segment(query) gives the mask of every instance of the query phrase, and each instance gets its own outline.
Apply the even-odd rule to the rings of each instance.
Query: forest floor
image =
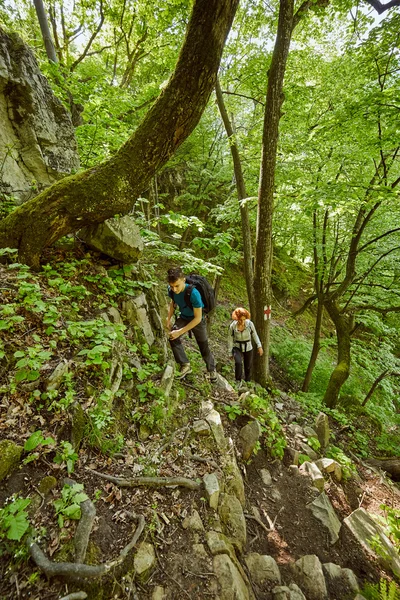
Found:
[[[243,414],[235,420],[229,419],[226,407],[237,401],[237,393],[210,388],[202,369],[187,377],[175,408],[175,430],[162,433],[156,432],[141,440],[134,428],[126,439],[123,450],[109,457],[92,447],[84,445],[70,477],[84,486],[85,492],[95,502],[96,514],[86,560],[87,564],[101,564],[115,559],[132,538],[135,529],[131,514],[144,516],[146,526],[141,540],[149,541],[156,550],[157,565],[149,580],[143,583],[125,575],[92,587],[89,598],[100,599],[123,598],[129,600],[151,600],[157,585],[166,588],[168,600],[186,597],[196,600],[217,597],[211,555],[201,552],[201,544],[207,547],[204,531],[193,532],[183,528],[182,522],[195,508],[205,523],[210,524],[211,517],[203,493],[182,488],[122,488],[99,477],[94,471],[118,477],[134,477],[152,467],[162,477],[184,477],[195,480],[219,469],[217,449],[192,434],[190,425],[200,417],[201,401],[210,398],[221,415],[226,437],[231,437],[236,448],[240,429],[248,421]],[[292,581],[292,562],[307,554],[316,554],[323,563],[330,562],[352,569],[362,583],[378,583],[381,578],[392,578],[371,557],[366,555],[344,526],[337,542],[332,546],[327,532],[305,506],[316,497],[307,477],[294,477],[287,455],[282,461],[272,459],[262,448],[249,462],[240,464],[245,486],[247,515],[256,506],[266,527],[249,518],[247,522],[248,533],[245,553],[256,552],[272,556],[278,564],[286,584]],[[14,493],[31,499],[31,522],[37,530],[46,529],[39,544],[50,559],[58,561],[73,561],[73,542],[77,521],[68,518],[60,529],[55,513],[54,500],[59,499],[65,475],[65,465],[52,462],[53,455],[51,449],[32,462],[24,465],[0,484],[0,508]],[[339,484],[330,479],[325,483],[325,489],[341,521],[359,506],[384,517],[383,504],[400,510],[400,490],[376,470],[356,460],[358,476]],[[0,600],[57,600],[75,588],[54,580],[48,581],[31,559],[11,557],[5,552],[0,563]],[[40,428],[47,435],[67,439],[70,426],[67,413],[55,413],[26,402],[6,402],[0,399],[0,439],[7,438],[23,446],[33,428]],[[291,382],[273,361],[272,375],[275,392],[276,412],[290,444],[289,416],[294,414],[299,425],[314,425],[291,396]],[[226,357],[225,333],[212,335],[212,347],[225,376],[234,368]],[[272,476],[275,492],[271,495],[259,476],[261,469],[268,469]],[[55,477],[56,485],[46,492],[39,492],[44,477]],[[347,441],[341,427],[332,424],[337,443]],[[341,590],[329,589],[329,599],[336,600],[343,597]],[[197,349],[189,339],[187,343],[194,355]],[[273,596],[267,593],[256,600],[269,600]],[[229,318],[231,307],[227,304],[222,307]]]

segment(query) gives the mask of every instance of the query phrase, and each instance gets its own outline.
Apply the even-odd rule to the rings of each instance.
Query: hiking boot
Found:
[[[178,379],[182,379],[186,377],[186,375],[190,374],[192,371],[190,363],[186,363],[182,365],[181,368],[180,372],[177,374],[176,378]]]
[[[216,370],[212,371],[211,370],[209,374],[210,378],[210,382],[212,383],[216,383],[218,379]]]

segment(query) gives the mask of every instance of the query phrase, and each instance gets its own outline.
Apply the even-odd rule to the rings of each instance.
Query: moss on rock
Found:
[[[2,440],[0,443],[0,481],[1,481],[18,467],[20,460],[23,448],[19,446],[10,440]]]

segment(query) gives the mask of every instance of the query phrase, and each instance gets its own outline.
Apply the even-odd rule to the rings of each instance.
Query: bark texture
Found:
[[[337,364],[331,375],[324,397],[324,402],[327,407],[332,408],[336,406],[341,388],[347,379],[350,373],[351,351],[351,333],[354,326],[354,317],[351,315],[347,315],[341,312],[339,308],[334,301],[328,301],[324,304],[336,328],[337,336]]]
[[[239,204],[240,213],[244,260],[244,269],[250,312],[254,316],[255,310],[253,287],[252,249],[251,232],[248,207],[240,201],[248,197],[247,196],[242,166],[239,150],[236,141],[234,129],[230,119],[225,105],[222,91],[220,85],[218,78],[216,84],[216,95],[218,107],[223,121],[230,146],[234,168],[235,179]]]
[[[147,186],[154,175],[168,160],[197,125],[214,87],[224,44],[237,8],[238,0],[195,0],[184,43],[174,72],[168,84],[133,135],[111,159],[82,173],[64,179],[20,207],[0,223],[0,247],[10,247],[19,249],[19,259],[35,267],[39,266],[41,252],[65,234],[77,231],[83,227],[100,223],[116,214],[128,214],[136,199]]]
[[[263,310],[265,305],[272,305],[272,296],[271,279],[273,250],[272,245],[272,225],[276,160],[279,130],[279,124],[283,99],[283,84],[293,25],[293,0],[281,0],[279,16],[277,36],[268,77],[268,82],[262,144],[262,151],[258,207],[255,262],[254,277],[255,320],[257,330],[264,350],[263,356],[256,359],[255,364],[255,380],[262,385],[266,385],[269,371],[269,354],[270,320],[264,320]]]

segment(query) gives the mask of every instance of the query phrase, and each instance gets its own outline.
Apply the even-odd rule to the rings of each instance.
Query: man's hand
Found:
[[[257,351],[258,351],[259,356],[262,356],[263,355],[263,351],[262,347],[259,347]]]
[[[178,329],[170,332],[169,337],[170,340],[174,340],[181,336],[183,332],[182,329]]]

